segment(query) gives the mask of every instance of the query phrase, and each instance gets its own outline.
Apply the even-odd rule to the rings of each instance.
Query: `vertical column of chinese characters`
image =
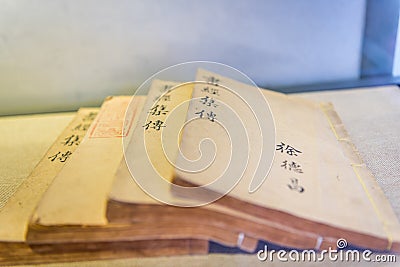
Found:
[[[201,85],[200,92],[201,96],[199,102],[201,104],[195,106],[195,114],[200,118],[204,118],[209,120],[213,123],[217,119],[217,115],[216,110],[218,106],[216,99],[220,96],[219,79],[212,77],[204,77],[208,84]]]
[[[299,150],[290,145],[283,143],[285,142],[279,142],[281,143],[276,145],[276,151],[286,156],[285,157],[284,159],[281,163],[280,167],[291,172],[297,174],[290,178],[290,183],[288,184],[287,185],[290,190],[293,190],[302,193],[306,190],[305,189],[304,187],[300,185],[300,181],[299,179],[303,173],[304,173],[300,163],[298,161],[296,157],[298,157],[302,152]]]
[[[145,124],[141,126],[147,131],[150,130],[156,131],[160,131],[164,127],[166,127],[165,122],[165,118],[169,111],[168,108],[168,104],[171,100],[171,92],[169,92],[172,86],[168,85],[163,85],[160,89],[160,93],[154,98],[154,102],[153,106],[149,109],[147,118]]]
[[[64,163],[72,154],[83,138],[90,126],[93,121],[97,116],[97,112],[90,112],[81,119],[78,124],[72,126],[70,134],[64,137],[63,141],[61,143],[64,149],[60,150],[56,153],[47,158],[52,162],[58,161]]]

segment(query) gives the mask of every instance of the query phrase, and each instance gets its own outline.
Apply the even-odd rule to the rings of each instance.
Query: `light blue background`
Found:
[[[89,1],[48,0],[40,1],[0,0],[0,114],[11,114],[71,110],[82,106],[99,105],[107,95],[132,93],[146,78],[165,67],[186,61],[205,60],[221,62],[241,70],[261,86],[286,86],[347,79],[359,78],[365,9],[365,0],[303,0],[239,1],[235,0],[203,1],[154,0],[150,1],[109,1],[105,0]]]

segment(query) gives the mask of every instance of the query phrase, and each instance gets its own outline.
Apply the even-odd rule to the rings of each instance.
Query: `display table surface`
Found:
[[[337,112],[341,118],[352,140],[366,164],[371,170],[390,202],[398,218],[400,219],[400,90],[396,85],[370,88],[360,88],[348,90],[315,92],[296,94],[309,99],[333,103]],[[2,207],[18,186],[29,174],[56,138],[73,117],[75,113],[58,113],[52,114],[0,117],[0,207]],[[286,263],[275,262],[260,262],[255,255],[237,255],[212,254],[204,256],[188,256],[126,259],[103,261],[56,264],[46,264],[46,266],[74,265],[81,266],[201,266],[207,265],[222,266],[242,265],[279,266]],[[326,261],[322,263],[313,263],[312,266],[350,266],[345,262],[334,262]],[[398,263],[380,263],[376,266],[399,266],[400,256],[397,256]],[[351,262],[352,266],[361,266],[367,263],[362,262],[358,265]],[[311,263],[301,263],[301,266],[309,266]]]

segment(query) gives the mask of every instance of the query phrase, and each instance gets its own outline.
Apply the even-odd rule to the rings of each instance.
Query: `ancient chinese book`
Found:
[[[170,184],[162,181],[171,182],[174,176],[174,167],[171,161],[176,159],[178,151],[173,149],[165,153],[166,146],[178,141],[177,136],[173,134],[162,135],[163,130],[171,128],[179,129],[186,119],[188,108],[188,101],[193,93],[193,85],[188,84],[181,86],[175,82],[161,81],[155,80],[152,86],[145,105],[136,127],[132,132],[126,150],[127,156],[119,166],[109,198],[107,212],[108,222],[130,224],[133,228],[137,223],[154,224],[179,225],[181,234],[190,233],[196,237],[202,236],[229,247],[237,247],[250,252],[255,250],[258,240],[266,240],[280,245],[305,249],[316,247],[316,235],[278,224],[241,211],[218,205],[218,201],[201,207],[187,208],[168,205],[162,202],[178,203],[184,199],[174,195],[170,188]],[[143,190],[141,180],[134,181],[132,175],[138,177],[144,177],[153,191],[153,196]],[[320,242],[319,247],[335,246],[336,240],[328,238]],[[131,173],[127,165],[127,161],[131,161]],[[156,127],[157,124],[166,127]],[[182,109],[175,110],[176,106]],[[173,116],[173,120],[167,117]],[[146,146],[140,146],[144,142]],[[169,114],[174,110],[174,114]]]
[[[133,160],[134,175],[142,177],[159,193],[170,200],[180,201],[171,192],[167,184],[153,182],[158,172],[164,180],[171,181],[174,167],[163,152],[162,142],[167,143],[176,142],[174,134],[161,137],[161,130],[167,127],[179,129],[180,125],[184,122],[187,112],[186,100],[190,99],[193,89],[191,85],[182,86],[170,93],[167,92],[178,83],[157,80],[153,82],[143,110],[128,142],[133,148],[125,153],[131,153],[128,158],[121,161],[109,198],[107,212],[107,219],[113,223],[130,224],[131,229],[135,229],[140,224],[150,225],[154,227],[154,231],[161,231],[171,236],[178,235],[214,241],[229,247],[238,247],[247,251],[254,251],[257,245],[257,240],[244,235],[234,227],[226,227],[225,220],[220,219],[222,213],[214,212],[210,209],[190,209],[168,206],[146,194],[133,179],[126,164],[126,160]],[[168,121],[164,121],[168,114],[178,106],[178,109]],[[171,158],[175,157],[177,151],[172,151]],[[146,147],[139,145],[145,141]],[[144,140],[141,134],[145,134]]]
[[[110,227],[95,232],[93,228],[89,228],[90,235],[79,234],[82,228],[78,223],[72,227],[61,224],[43,225],[31,223],[31,218],[43,195],[66,164],[73,159],[74,152],[81,153],[77,150],[85,139],[85,135],[89,129],[98,112],[99,108],[83,108],[78,111],[76,116],[60,135],[33,171],[30,176],[26,178],[15,193],[0,211],[0,264],[25,264],[76,261],[121,258],[126,257],[174,255],[181,254],[196,254],[208,252],[208,241],[178,238],[157,240],[152,233],[148,234],[145,230],[134,240],[122,238],[123,226],[119,225],[120,231],[112,231]],[[102,120],[96,120],[96,125],[101,131],[101,136],[116,134],[121,134],[120,122],[116,124],[115,117],[111,120],[109,116],[114,116],[113,112],[105,115],[103,109]],[[106,126],[112,127],[107,132],[103,131]],[[74,184],[69,190],[74,190],[78,187]],[[88,131],[94,135],[99,133]],[[114,236],[108,239],[107,236]]]
[[[229,88],[242,88],[242,90],[256,90],[253,86],[239,83],[231,79],[205,71],[200,71],[196,79],[209,83],[196,85],[193,90],[192,98],[198,100],[190,102],[187,120],[197,117],[201,119],[194,122],[183,130],[180,146],[181,152],[178,156],[174,182],[180,185],[193,186],[202,186],[202,194],[187,194],[187,198],[219,198],[215,203],[236,211],[241,211],[267,221],[301,232],[307,233],[314,236],[316,248],[326,240],[344,238],[354,246],[379,250],[400,251],[400,228],[399,223],[390,205],[373,176],[363,162],[332,105],[328,103],[316,103],[266,90],[261,91],[270,108],[275,126],[275,135],[268,131],[262,132],[257,131],[257,122],[248,107]],[[229,125],[231,118],[223,107],[223,103],[232,107],[239,116],[243,124],[236,127],[241,128],[250,136],[241,146],[231,148],[226,140],[226,135],[222,126]],[[186,159],[194,160],[213,150],[204,150],[200,156],[199,142],[206,136],[211,136],[218,152],[208,157],[215,157],[210,166],[196,172],[185,171],[185,165],[189,170],[192,163]],[[275,153],[268,175],[257,177],[259,164],[270,164],[264,161],[259,162],[261,152],[260,147],[271,150],[271,146],[264,142],[266,138],[275,142],[273,149]],[[231,169],[231,174],[237,173],[241,174],[236,185],[227,192],[224,183],[213,183],[212,179],[219,177],[227,171],[228,165]],[[231,149],[236,149],[236,154],[248,154],[248,164],[241,169],[241,162],[237,161],[230,165],[228,156]],[[211,90],[218,91],[218,94],[210,94]],[[264,138],[257,138],[261,134]],[[265,120],[272,119],[266,116]]]
[[[135,124],[144,102],[145,97],[141,96],[134,98],[127,96],[108,97],[104,102],[95,120],[83,138],[66,140],[69,145],[79,145],[63,168],[58,172],[37,206],[30,220],[26,241],[37,252],[50,255],[64,253],[72,255],[70,260],[77,260],[140,256],[146,256],[190,254],[205,254],[208,250],[208,242],[204,240],[191,238],[192,235],[176,235],[172,237],[168,231],[164,232],[149,224],[137,224],[133,227],[129,227],[125,224],[109,223],[106,217],[106,209],[109,191],[117,168],[123,157],[122,138],[129,134],[129,127]],[[133,109],[127,111],[128,104],[132,105]]]
[[[36,262],[44,262],[53,261],[62,257],[62,255],[56,254],[52,256],[43,256],[37,253],[30,247],[26,244],[26,235],[30,219],[34,211],[42,196],[52,182],[57,173],[59,172],[75,151],[79,143],[84,136],[98,112],[98,108],[81,108],[77,113],[75,117],[63,131],[46,153],[29,176],[23,182],[7,202],[0,210],[0,263],[5,264]]]
[[[317,103],[300,98],[265,90],[260,91],[266,99],[272,116],[262,118],[274,120],[274,136],[269,136],[270,132],[263,133],[268,145],[263,148],[275,154],[267,177],[254,177],[262,145],[251,108],[228,89],[233,87],[239,90],[253,90],[258,89],[206,71],[200,71],[195,81],[204,82],[190,85],[158,81],[158,91],[145,106],[132,137],[133,149],[127,149],[126,160],[120,165],[110,196],[107,212],[108,220],[119,222],[148,222],[161,221],[197,225],[211,229],[230,229],[234,234],[218,235],[214,233],[213,240],[228,246],[236,246],[251,251],[257,240],[264,240],[288,247],[321,249],[335,246],[338,238],[346,238],[352,245],[371,249],[398,251],[398,221],[386,199],[356,151],[332,105],[328,103]],[[242,123],[248,139],[241,143],[236,153],[248,156],[248,163],[243,171],[237,168],[241,163],[236,162],[232,173],[243,173],[238,184],[227,192],[225,188],[209,187],[196,193],[181,194],[186,190],[175,192],[164,180],[184,186],[195,186],[210,184],[210,178],[215,178],[225,171],[227,161],[226,152],[232,150],[223,139],[228,136],[219,125],[228,126],[224,119],[235,121],[224,113],[227,109],[220,109],[224,104],[232,107],[243,118],[237,122]],[[212,151],[199,147],[199,143],[206,137],[211,137],[219,152],[211,155],[213,166],[200,171],[183,172],[182,154],[192,161]],[[198,203],[204,198],[216,198],[212,203],[195,208],[185,208],[166,205],[162,202],[180,204],[183,196]],[[165,132],[169,128],[184,129],[179,135]],[[197,118],[202,120],[196,121],[189,127],[183,128],[183,123]],[[255,181],[260,183],[252,193],[250,184]],[[174,146],[176,142],[180,143],[181,156]],[[176,106],[186,105],[176,113]],[[180,168],[174,170],[174,165],[177,161]],[[170,100],[180,98],[177,104]],[[141,181],[138,177],[146,177],[146,181]],[[231,126],[236,133],[241,130]],[[146,146],[140,147],[140,142],[144,142]],[[248,148],[243,148],[247,141]],[[360,220],[355,221],[353,215]],[[132,175],[137,177],[132,181]]]

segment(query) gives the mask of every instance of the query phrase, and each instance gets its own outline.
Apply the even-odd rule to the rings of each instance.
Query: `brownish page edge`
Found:
[[[230,229],[241,243],[246,243],[252,240],[266,240],[285,247],[304,249],[324,249],[330,247],[336,247],[336,239],[331,239],[319,240],[317,235],[304,232],[283,226],[271,221],[261,224],[247,219],[217,211],[211,210],[206,207],[187,208],[153,204],[143,204],[125,203],[118,201],[112,200],[108,202],[107,216],[109,221],[115,223],[151,223],[156,221],[161,222],[167,222],[172,224],[189,223],[195,225],[207,225],[210,227],[221,227]],[[238,242],[237,246],[243,249],[244,245]]]
[[[47,263],[76,262],[81,261],[107,260],[124,258],[147,257],[172,256],[181,255],[203,255],[208,253],[208,243],[206,240],[178,239],[163,240],[147,240],[119,242],[98,242],[90,243],[90,242],[70,244],[48,244],[28,246],[24,243],[0,243],[0,250],[6,249],[9,253],[0,255],[0,265],[6,265],[38,264]]]

